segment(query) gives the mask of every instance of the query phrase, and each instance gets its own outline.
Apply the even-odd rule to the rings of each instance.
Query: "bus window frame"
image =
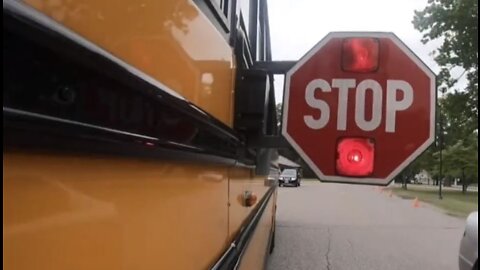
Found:
[[[224,12],[218,5],[214,0],[192,0],[196,5],[203,13],[214,26],[227,42],[230,43],[231,36],[234,35],[234,25],[232,22],[232,7],[236,4],[236,0],[227,0],[227,10]],[[227,12],[228,16],[225,15]]]
[[[231,5],[232,1],[230,0],[220,0],[226,2],[226,7],[227,8],[223,9],[213,0],[205,0],[206,4],[210,8],[217,20],[219,22],[223,29],[226,33],[230,33],[230,27],[229,23],[231,19],[231,15],[230,11],[232,7]]]

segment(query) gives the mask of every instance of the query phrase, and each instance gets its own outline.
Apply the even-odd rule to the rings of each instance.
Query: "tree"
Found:
[[[440,107],[444,126],[443,129],[445,133],[444,135],[445,145],[454,145],[459,140],[464,140],[465,144],[470,141],[465,139],[478,129],[478,124],[472,111],[465,109],[465,104],[467,104],[469,99],[469,95],[467,92],[455,91],[452,93],[448,93],[444,98],[440,100]]]
[[[466,104],[462,107],[473,113],[472,116],[476,118],[471,122],[478,123],[478,11],[478,0],[428,0],[428,4],[424,10],[416,11],[412,22],[415,28],[423,34],[422,42],[427,43],[433,40],[442,39],[442,45],[434,52],[435,60],[441,68],[438,78],[438,82],[441,90],[448,90],[454,87],[459,78],[452,78],[450,71],[456,67],[460,67],[464,69],[468,82],[466,89],[468,94]]]
[[[460,178],[462,183],[462,190],[465,194],[468,186],[473,182],[478,181],[478,145],[474,142],[478,142],[478,140],[474,141],[473,135],[468,139],[472,141],[466,143],[461,140],[454,145],[446,149],[444,153],[445,175],[454,178]]]
[[[417,160],[406,167],[396,178],[397,181],[396,182],[400,181],[402,183],[402,187],[403,189],[407,189],[407,185],[414,177],[414,176],[420,172],[419,162],[418,158]]]

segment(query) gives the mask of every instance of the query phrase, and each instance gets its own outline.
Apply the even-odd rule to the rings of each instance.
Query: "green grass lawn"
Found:
[[[393,188],[394,193],[403,198],[408,199],[414,199],[416,196],[421,201],[432,204],[436,206],[445,210],[447,214],[460,217],[466,217],[470,212],[478,210],[478,192],[466,192],[468,193],[463,195],[461,191],[445,190],[442,192],[443,196],[443,200],[440,200],[438,194],[438,190],[435,189],[429,190],[409,185],[407,190],[397,187]]]

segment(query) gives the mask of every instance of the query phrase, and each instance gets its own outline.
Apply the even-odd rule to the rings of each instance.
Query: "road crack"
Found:
[[[327,264],[327,270],[331,270],[330,255],[331,249],[332,235],[329,227],[327,227],[327,234],[328,238],[327,247],[327,251],[325,255],[325,257]]]
[[[353,244],[348,238],[347,240],[347,244],[348,242],[351,252],[351,257],[352,257],[354,262],[357,263],[357,257],[355,255]]]

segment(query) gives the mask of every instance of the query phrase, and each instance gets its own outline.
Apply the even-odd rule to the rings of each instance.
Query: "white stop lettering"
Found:
[[[332,79],[332,86],[326,81],[322,79],[314,79],[307,85],[305,93],[305,100],[309,107],[320,110],[320,115],[317,119],[312,115],[304,115],[304,121],[307,126],[312,129],[317,130],[324,128],[329,122],[330,118],[330,105],[325,101],[315,97],[315,93],[318,89],[323,92],[331,92],[333,88],[338,89],[337,124],[337,130],[342,131],[347,130],[347,111],[349,107],[348,91],[352,89],[356,89],[355,96],[355,123],[361,130],[368,131],[376,130],[382,122],[382,108],[383,92],[380,83],[371,79],[362,80],[357,86],[355,79]],[[394,133],[396,129],[396,120],[397,112],[406,110],[413,104],[413,88],[408,82],[401,80],[387,80],[386,102],[385,131],[389,133]],[[365,116],[366,108],[365,109],[367,91],[371,91],[373,95],[372,110],[372,114],[371,119],[367,120]],[[403,98],[397,101],[397,91],[403,92]]]

